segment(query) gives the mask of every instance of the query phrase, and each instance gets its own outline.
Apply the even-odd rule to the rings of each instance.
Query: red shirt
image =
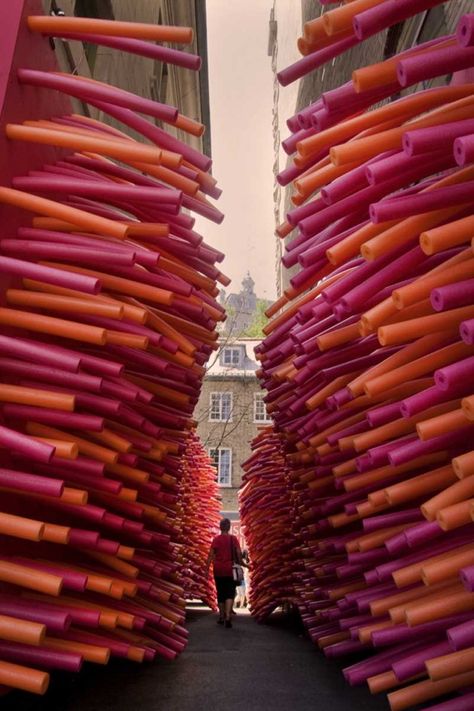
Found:
[[[227,534],[219,534],[212,542],[211,546],[215,553],[215,557],[213,565],[214,575],[217,577],[232,577],[232,566],[233,562],[232,547],[232,542],[235,551],[234,556],[237,562],[241,553],[238,540],[235,536]]]

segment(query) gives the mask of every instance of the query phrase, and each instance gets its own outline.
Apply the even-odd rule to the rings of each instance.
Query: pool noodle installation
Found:
[[[210,172],[211,159],[165,130],[167,125],[199,137],[205,127],[174,109],[102,83],[58,72],[48,38],[69,36],[198,70],[201,58],[154,42],[191,43],[193,29],[43,15],[38,0],[15,0],[2,7],[0,75],[0,268],[1,272],[0,349],[0,693],[15,689],[44,694],[53,671],[78,672],[84,663],[106,664],[113,656],[137,662],[174,658],[186,647],[185,599],[199,598],[215,608],[214,583],[203,575],[206,554],[220,514],[215,471],[195,432],[194,412],[207,360],[217,347],[216,324],[226,317],[216,300],[218,283],[229,284],[218,265],[224,257],[193,230],[195,213],[219,224],[224,218],[211,201],[221,194]],[[72,113],[69,96],[97,108],[143,136],[139,141],[103,122]]]
[[[344,677],[350,685],[367,684],[371,693],[387,693],[391,711],[399,711],[420,704],[432,711],[458,711],[474,708],[474,190],[474,13],[461,17],[455,34],[437,38],[371,66],[355,67],[350,81],[316,99],[287,121],[291,133],[282,146],[292,160],[277,178],[281,186],[293,186],[291,209],[276,234],[287,239],[282,261],[285,268],[293,268],[287,289],[269,310],[264,341],[255,349],[260,363],[259,376],[274,426],[263,428],[254,441],[240,493],[242,519],[253,566],[250,598],[253,615],[261,622],[278,606],[288,601],[297,606],[310,637],[329,659],[342,660]],[[374,34],[442,2],[419,0],[355,0],[339,6],[321,0],[325,13],[305,24],[298,46],[303,58],[278,74],[281,85],[287,85]],[[453,81],[445,86],[420,88],[420,82],[453,73]]]

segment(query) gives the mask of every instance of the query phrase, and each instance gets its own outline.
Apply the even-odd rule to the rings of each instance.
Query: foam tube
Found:
[[[91,79],[82,79],[78,77],[65,74],[46,72],[28,69],[18,69],[17,74],[19,82],[35,86],[57,90],[83,99],[87,102],[88,97],[112,103],[122,107],[148,114],[160,120],[172,123],[176,121],[179,111],[174,107],[168,106],[152,100],[142,98],[134,94]]]
[[[453,185],[435,190],[428,193],[421,192],[415,195],[408,197],[397,197],[383,200],[370,206],[370,211],[371,219],[375,222],[385,222],[396,219],[403,219],[408,217],[457,204],[469,204],[472,200],[472,193],[474,185],[474,181],[467,181],[458,185]]]
[[[454,143],[455,138],[474,132],[474,120],[470,119],[446,123],[441,126],[434,126],[426,128],[408,130],[403,136],[403,149],[408,156],[414,156],[426,153],[430,153],[437,150],[442,150]]]
[[[65,274],[62,270],[44,266],[21,260],[3,256],[0,256],[0,267],[3,272],[29,278],[43,281],[47,283],[69,288],[82,292],[92,294],[97,294],[100,290],[100,283],[98,279],[72,273]]]
[[[138,186],[102,183],[98,184],[96,180],[86,180],[61,177],[37,177],[29,176],[13,178],[12,185],[16,189],[34,192],[48,192],[72,194],[87,197],[91,197],[97,200],[119,200],[157,204],[161,203],[175,205],[180,203],[181,193],[170,188]]]
[[[138,39],[134,39],[123,36],[111,36],[87,32],[76,32],[58,31],[57,29],[46,32],[42,31],[42,34],[65,39],[71,39],[112,48],[123,52],[127,52],[154,59],[161,62],[178,66],[197,71],[201,68],[201,60],[200,56],[186,52],[154,44]]]
[[[474,14],[466,14],[461,17],[458,25],[456,35],[458,41],[461,46],[465,47],[474,46]]]
[[[0,203],[4,203],[35,212],[72,223],[85,230],[100,233],[121,239],[124,239],[127,233],[126,226],[110,220],[93,215],[82,210],[68,207],[56,202],[35,196],[16,190],[10,188],[0,187]]]
[[[397,77],[402,87],[406,87],[428,79],[454,72],[471,67],[474,63],[474,50],[467,48],[454,46],[454,47],[439,48],[435,47],[425,54],[416,55],[404,58],[400,60],[397,66]]]
[[[453,308],[470,304],[474,299],[474,279],[470,279],[438,287],[432,291],[430,299],[433,306],[437,311],[442,311]]]
[[[13,642],[8,642],[0,640],[0,656],[7,661],[37,667],[44,669],[55,669],[74,673],[78,673],[81,669],[83,660],[80,655],[68,652],[50,649],[43,647],[39,648],[29,645],[20,644]]]
[[[65,16],[30,16],[27,19],[28,28],[32,31],[48,34],[54,34],[66,31],[82,33],[95,32],[109,36],[126,37],[159,41],[182,43],[187,44],[193,40],[193,32],[192,28],[161,25],[143,23],[114,21],[94,18],[71,17]]]
[[[453,145],[453,151],[456,162],[459,166],[465,166],[470,163],[474,162],[474,134],[471,134],[456,138]]]

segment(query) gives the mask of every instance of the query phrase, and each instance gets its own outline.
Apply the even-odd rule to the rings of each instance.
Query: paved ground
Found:
[[[215,623],[215,617],[207,608],[197,607],[189,612],[190,643],[183,655],[174,663],[159,662],[151,665],[139,666],[116,662],[104,668],[89,665],[81,675],[74,677],[63,675],[54,680],[50,691],[43,699],[15,693],[0,701],[1,711],[267,711],[387,711],[388,705],[384,697],[372,698],[366,688],[350,689],[343,681],[340,664],[327,661],[302,634],[296,622],[276,615],[265,625],[257,625],[246,612],[239,614],[232,629],[224,629]]]

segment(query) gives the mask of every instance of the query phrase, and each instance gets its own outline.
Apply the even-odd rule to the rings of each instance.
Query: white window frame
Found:
[[[217,482],[220,488],[232,488],[232,449],[228,447],[219,447],[215,448],[209,447],[208,453],[212,463],[216,468],[217,474]],[[224,463],[224,453],[228,455],[228,465],[226,474],[226,478],[223,482],[222,478]],[[217,463],[214,458],[213,452],[217,452]]]
[[[242,348],[238,346],[225,346],[222,350],[222,365],[228,367],[240,367],[242,360]],[[234,355],[237,354],[237,362],[234,362]],[[227,362],[226,357],[227,354],[229,354],[229,362]]]
[[[230,391],[223,392],[217,391],[210,392],[209,407],[209,421],[214,422],[232,422],[233,418],[233,393]],[[224,396],[229,397],[229,411],[226,413],[224,402]]]
[[[264,394],[258,392],[254,393],[253,414],[253,422],[257,424],[264,424],[269,423],[272,421],[267,412],[266,408],[266,404],[264,400],[263,401]],[[258,405],[263,404],[263,413],[258,413]]]

